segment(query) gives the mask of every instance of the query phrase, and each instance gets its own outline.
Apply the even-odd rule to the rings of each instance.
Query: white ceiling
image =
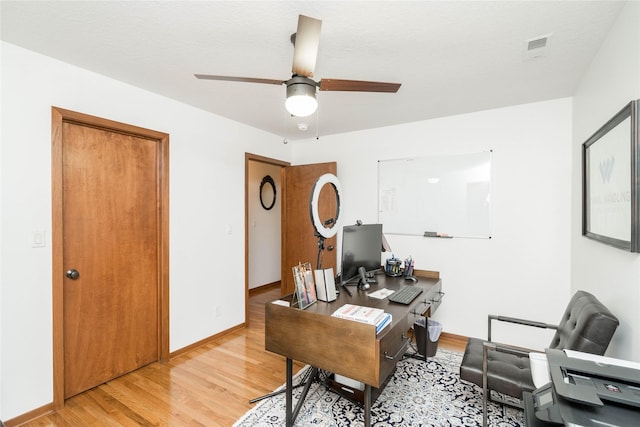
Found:
[[[1,40],[23,47],[292,140],[384,126],[569,96],[598,50],[625,2],[611,1],[205,1],[1,1]],[[255,77],[287,80],[291,75],[293,48],[289,40],[297,25],[298,13],[323,20],[314,80],[333,78],[396,82],[403,83],[398,93],[318,92],[319,114],[303,119],[289,117],[284,108],[285,86],[246,83],[196,80],[194,73]],[[527,40],[549,35],[549,43],[538,58],[526,53]],[[308,123],[308,132],[297,131],[296,123]]]

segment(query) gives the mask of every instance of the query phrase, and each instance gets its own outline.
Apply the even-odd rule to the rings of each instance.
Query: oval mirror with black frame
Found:
[[[265,210],[270,210],[274,207],[276,200],[276,195],[277,193],[275,183],[273,179],[269,174],[263,177],[261,182],[259,192],[260,202],[262,206]]]

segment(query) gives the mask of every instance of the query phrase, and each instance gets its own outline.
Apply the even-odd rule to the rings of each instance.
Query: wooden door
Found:
[[[311,192],[316,181],[319,177],[326,173],[336,174],[336,162],[283,167],[282,182],[283,193],[282,200],[282,267],[281,284],[282,296],[292,293],[295,287],[291,268],[300,262],[310,262],[313,268],[317,268],[318,244],[318,237],[314,235],[314,230],[309,209]],[[321,191],[318,205],[320,217],[323,221],[335,217],[336,209],[336,196],[332,185],[324,185]],[[333,268],[336,273],[336,236],[326,240],[322,260],[322,268]]]
[[[62,330],[64,399],[160,359],[163,353],[161,326],[166,288],[165,263],[166,240],[165,197],[161,178],[163,150],[158,140],[114,130],[68,121],[61,124],[62,151],[61,156],[61,224],[63,277],[62,282]]]

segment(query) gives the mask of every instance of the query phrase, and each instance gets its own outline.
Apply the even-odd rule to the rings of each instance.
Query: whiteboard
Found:
[[[446,237],[491,238],[491,151],[477,153],[409,158],[378,161],[378,222],[383,224],[384,234],[426,235],[431,237],[435,234]]]

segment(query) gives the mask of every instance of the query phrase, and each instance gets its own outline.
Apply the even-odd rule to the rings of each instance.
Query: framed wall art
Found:
[[[587,237],[621,249],[633,252],[640,252],[639,195],[640,163],[639,134],[638,125],[639,119],[638,100],[630,102],[583,143],[582,154],[583,213],[582,224],[582,234]]]

